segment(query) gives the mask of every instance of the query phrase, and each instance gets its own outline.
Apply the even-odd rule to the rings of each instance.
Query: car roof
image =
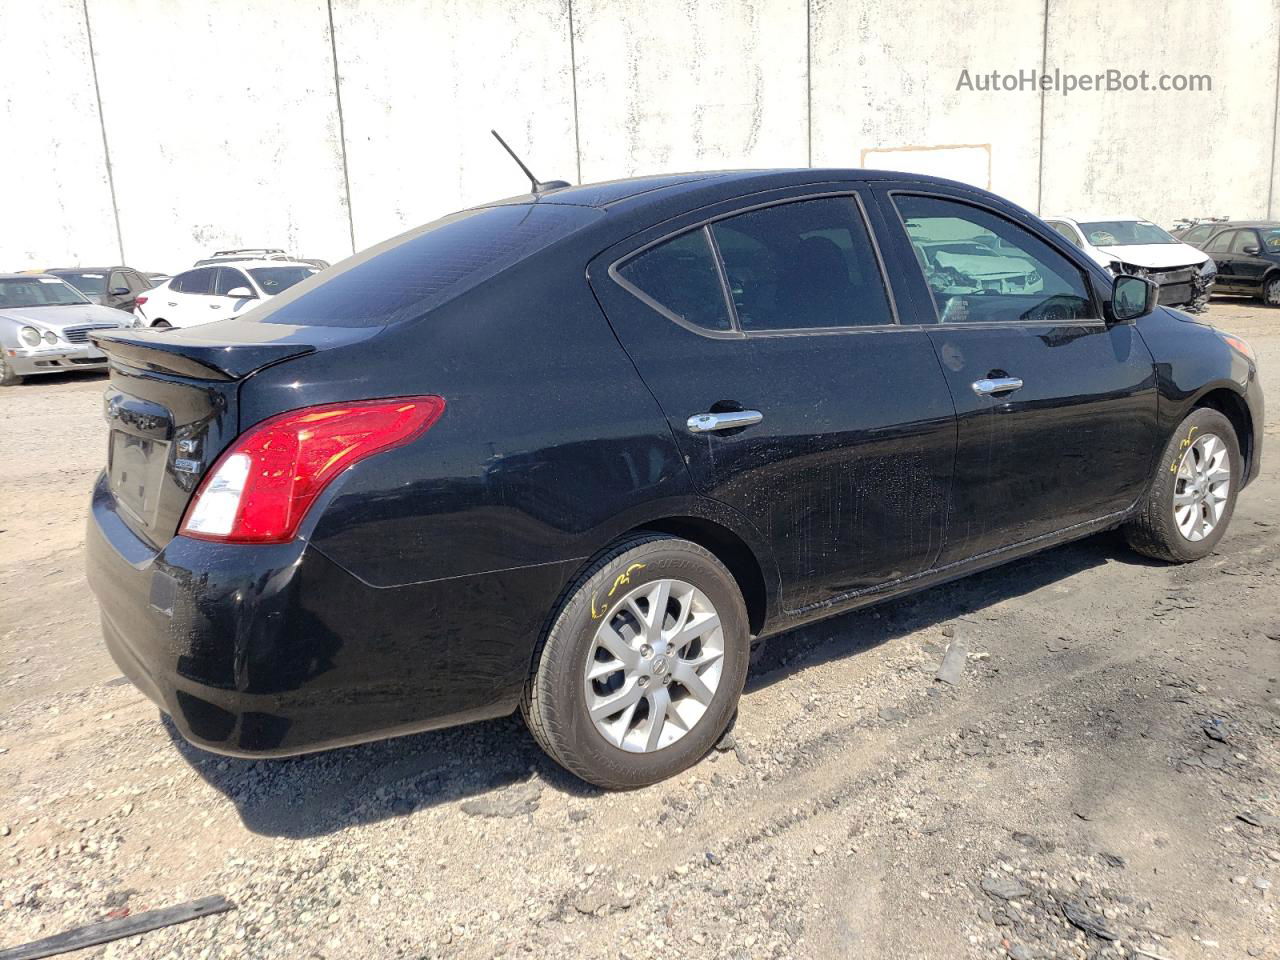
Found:
[[[43,272],[20,272],[0,273],[0,279],[35,279],[43,276],[50,277],[53,275]]]
[[[1075,223],[1108,222],[1133,222],[1157,225],[1153,220],[1145,217],[1135,216],[1131,214],[1089,214],[1068,216],[1048,215],[1043,216],[1042,219],[1068,221]]]
[[[569,204],[607,210],[614,207],[632,208],[649,203],[667,201],[677,197],[693,198],[700,194],[707,195],[709,203],[720,196],[727,199],[758,190],[835,181],[901,180],[930,183],[975,190],[971,185],[943,178],[920,174],[872,169],[842,168],[786,168],[774,169],[730,170],[653,175],[558,188],[539,194],[522,194],[479,206],[483,207],[519,203]]]
[[[1280,227],[1280,221],[1264,220],[1243,220],[1239,221],[1231,221],[1216,223],[1212,226],[1222,229],[1227,228],[1252,227],[1267,227],[1271,228]],[[1195,226],[1202,226],[1206,224],[1198,224]]]
[[[184,273],[199,269],[211,269],[216,267],[247,268],[272,267],[289,267],[293,266],[317,269],[314,264],[291,260],[269,259],[246,259],[242,260],[227,260],[201,264],[179,272]]]

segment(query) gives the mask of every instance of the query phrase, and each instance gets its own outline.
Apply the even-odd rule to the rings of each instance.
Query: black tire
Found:
[[[1201,559],[1212,552],[1225,533],[1232,516],[1243,471],[1238,439],[1230,421],[1216,410],[1201,408],[1194,411],[1183,420],[1168,443],[1156,467],[1156,472],[1135,517],[1123,527],[1129,545],[1138,552],[1150,557],[1174,563],[1186,563]],[[1177,485],[1176,471],[1185,451],[1198,439],[1208,434],[1216,435],[1226,446],[1231,472],[1227,498],[1221,517],[1208,535],[1195,542],[1184,537],[1174,519],[1173,500]]]
[[[2,354],[0,354],[0,386],[13,386],[23,383],[23,377],[15,373]]]
[[[593,563],[567,589],[544,634],[521,705],[522,714],[536,741],[554,760],[585,781],[607,789],[628,789],[649,785],[675,775],[697,762],[718,741],[733,717],[746,679],[749,657],[749,624],[742,594],[734,578],[712,553],[692,542],[660,534],[640,534],[620,542]],[[719,615],[724,641],[723,667],[718,686],[700,719],[675,742],[650,752],[630,752],[612,744],[596,727],[589,716],[584,681],[587,658],[592,655],[597,627],[620,608],[622,596],[638,587],[665,578],[679,579],[700,589]],[[611,591],[619,584],[627,588],[610,600]]]
[[[1261,291],[1260,298],[1264,305],[1275,307],[1280,307],[1280,273],[1274,273],[1264,278]]]
[[[167,329],[172,329],[172,325],[167,321],[163,319],[157,319],[151,324],[152,328],[164,330]]]

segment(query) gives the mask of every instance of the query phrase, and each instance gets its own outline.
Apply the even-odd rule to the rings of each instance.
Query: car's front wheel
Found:
[[[735,579],[713,554],[690,541],[654,534],[629,538],[588,568],[568,591],[539,649],[521,708],[528,727],[550,756],[582,779],[610,789],[634,788],[660,781],[691,766],[711,748],[730,723],[744,684],[749,656],[749,626],[744,601]]]
[[[23,382],[23,377],[15,373],[11,365],[7,363],[3,353],[0,353],[0,386],[11,386],[19,384]]]
[[[167,329],[171,329],[172,325],[167,321],[163,319],[156,319],[151,325],[153,328],[162,330]]]
[[[1137,516],[1124,527],[1129,544],[1139,552],[1155,558],[1177,563],[1192,562],[1210,554],[1224,534],[1232,515],[1243,472],[1238,439],[1230,421],[1216,410],[1204,408],[1193,411],[1181,424],[1167,444]]]

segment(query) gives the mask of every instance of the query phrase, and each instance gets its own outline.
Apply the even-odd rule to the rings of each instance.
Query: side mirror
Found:
[[[1109,305],[1110,318],[1116,323],[1129,323],[1152,312],[1158,302],[1158,285],[1144,278],[1126,275],[1116,276],[1114,281],[1112,295]]]
[[[115,287],[110,289],[109,294],[112,296],[126,296],[131,291],[126,287]]]
[[[238,286],[228,291],[226,296],[230,298],[241,299],[253,299],[257,297],[247,286]]]
[[[1257,245],[1248,245],[1243,248],[1242,252],[1247,255],[1252,256],[1259,255],[1260,249]]]

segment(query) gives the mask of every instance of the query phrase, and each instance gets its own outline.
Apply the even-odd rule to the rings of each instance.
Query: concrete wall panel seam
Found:
[[[807,166],[813,168],[813,117],[812,54],[812,0],[806,0],[805,12],[806,18],[806,74]]]
[[[1047,93],[1043,88],[1040,92],[1040,104],[1039,129],[1037,153],[1037,203],[1035,212],[1039,216],[1043,216],[1043,185],[1044,163],[1045,123],[1045,100]],[[1042,74],[1047,72],[1049,13],[1049,0],[1044,0],[1043,11],[1042,36],[1042,51],[1041,70]]]
[[[577,82],[577,70],[576,43],[574,35],[574,23],[573,0],[567,0],[570,53],[570,65],[572,92],[574,139],[576,174],[576,182],[580,184],[582,180],[582,160],[580,140]]]
[[[326,0],[334,81],[335,102],[347,213],[352,254],[356,252],[354,220],[351,204],[351,193],[345,127],[337,53],[336,34],[331,0]]]
[[[97,70],[96,58],[94,50],[92,29],[88,12],[88,0],[82,0],[82,10],[84,19],[94,93],[102,142],[105,168],[118,249],[117,262],[122,264],[126,262],[111,160]]]
[[[1275,90],[1273,111],[1271,163],[1271,170],[1268,187],[1267,216],[1272,219],[1276,216],[1275,193],[1277,174],[1277,152],[1280,148],[1280,27],[1277,27],[1277,41]]]

